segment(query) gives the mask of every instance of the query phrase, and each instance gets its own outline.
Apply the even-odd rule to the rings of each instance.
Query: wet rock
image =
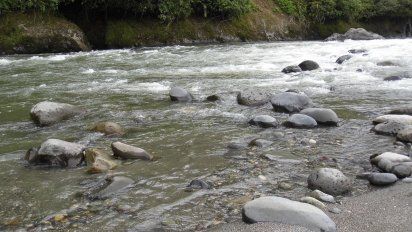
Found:
[[[351,55],[344,55],[340,57],[336,60],[336,63],[341,64],[350,59],[354,56]]]
[[[132,187],[135,182],[130,178],[122,176],[116,176],[109,178],[107,181],[108,184],[103,188],[90,196],[91,199],[96,200],[106,199],[113,196],[120,194],[127,191],[130,187]]]
[[[347,52],[354,54],[365,53],[368,51],[365,49],[352,49]]]
[[[302,202],[307,203],[317,207],[318,208],[322,209],[326,208],[326,205],[321,202],[318,200],[312,197],[304,197],[299,200]]]
[[[119,124],[112,122],[99,122],[92,127],[92,130],[98,132],[102,133],[106,135],[124,135],[125,133],[123,129]]]
[[[315,190],[310,193],[310,196],[316,199],[323,201],[323,202],[334,203],[336,202],[334,197],[333,196],[322,192],[323,191],[317,190]]]
[[[301,111],[300,110],[300,114],[303,114],[311,117],[316,120],[317,123],[319,124],[328,125],[337,126],[339,122],[339,119],[337,115],[333,110],[324,108],[308,108]]]
[[[315,70],[321,67],[314,61],[310,60],[305,60],[307,61],[304,61],[298,65],[300,67],[302,71],[310,71]]]
[[[293,65],[285,67],[282,71],[282,73],[288,74],[289,73],[302,72],[302,69],[298,66],[296,65]]]
[[[255,147],[264,148],[268,147],[274,143],[271,141],[270,141],[263,139],[255,139],[253,140],[249,143],[250,148],[251,147]]]
[[[87,148],[85,152],[85,158],[88,168],[87,172],[90,173],[99,173],[106,172],[110,170],[114,169],[118,166],[116,161],[114,160],[107,154],[103,151],[96,148]]]
[[[412,178],[405,178],[401,181],[404,183],[412,183]]]
[[[412,168],[411,166],[403,164],[400,164],[393,166],[390,172],[394,174],[399,178],[403,178],[411,176]]]
[[[370,32],[362,28],[350,28],[347,32],[343,34],[335,33],[326,39],[326,41],[336,41],[334,40],[343,41],[348,39],[353,40],[370,40],[383,39],[385,38],[375,33]]]
[[[382,80],[387,81],[396,81],[404,79],[403,78],[399,76],[388,76],[390,77],[386,77]]]
[[[203,180],[197,179],[193,180],[189,183],[190,184],[186,186],[186,190],[204,189],[211,189],[211,185],[207,182]]]
[[[397,64],[391,61],[381,61],[383,62],[378,62],[377,65],[380,66],[397,66]]]
[[[411,158],[405,155],[395,153],[391,152],[385,152],[381,154],[374,156],[371,157],[371,163],[377,165],[381,160],[385,160],[384,159],[394,163],[408,162],[412,161]]]
[[[378,162],[377,166],[382,170],[386,172],[390,172],[393,166],[397,164],[398,163],[391,162],[390,160],[386,159],[382,159]]]
[[[278,188],[282,190],[288,191],[293,189],[294,188],[292,184],[285,182],[281,182],[279,183],[278,184]]]
[[[370,174],[368,179],[371,185],[383,186],[390,185],[396,182],[398,179],[395,174],[389,173],[374,173]]]
[[[37,165],[43,165],[55,167],[73,168],[82,165],[84,158],[84,151],[86,147],[82,145],[61,140],[57,139],[48,139],[39,146],[41,147],[30,149],[26,154],[25,158],[30,164]]]
[[[339,209],[340,208],[334,207],[330,209],[329,212],[336,214],[339,214],[343,211]]]
[[[309,175],[307,182],[308,182],[308,187],[313,190],[317,189],[328,194],[337,195],[343,194],[348,192],[351,190],[352,182],[349,178],[345,176],[342,172],[336,169],[330,168],[322,168]]]
[[[265,128],[276,127],[279,125],[276,119],[275,118],[268,115],[258,115],[249,121],[249,123],[252,125],[256,125]]]
[[[282,223],[292,225],[299,225],[317,231],[333,232],[336,231],[336,225],[323,211],[316,207],[309,204],[299,202],[279,197],[270,196],[268,197],[262,197],[251,201],[245,204],[243,208],[243,220],[250,223],[263,222],[269,222]]]
[[[217,95],[211,95],[207,97],[206,100],[206,101],[213,102],[220,101],[221,99],[221,97]]]
[[[174,87],[170,90],[169,94],[171,101],[182,102],[189,102],[193,100],[192,95],[186,90],[180,87]]]
[[[402,107],[396,108],[390,111],[389,114],[395,114],[402,115],[402,114],[411,115],[412,117],[412,106],[405,106],[407,107]]]
[[[410,115],[406,115],[388,114],[390,115],[386,115],[380,116],[374,119],[373,122],[375,124],[383,123],[384,122],[393,121],[404,124],[405,125],[412,125],[412,116]]]
[[[395,121],[389,121],[387,122],[381,123],[376,125],[372,130],[373,131],[378,134],[389,135],[396,135],[398,132],[406,127],[407,126],[403,124]]]
[[[153,156],[146,151],[140,148],[119,142],[115,142],[111,144],[111,147],[113,151],[114,156],[124,159],[133,159],[152,160]]]
[[[317,126],[317,124],[316,120],[309,116],[302,114],[294,114],[290,116],[284,124],[285,126],[295,128],[313,128]]]
[[[276,112],[285,112],[287,113],[298,112],[303,109],[310,107],[313,104],[310,98],[304,94],[295,93],[291,92],[286,92],[278,94],[277,94],[272,97],[270,101],[273,107]]]
[[[266,92],[250,91],[243,91],[245,92],[240,92],[237,96],[237,100],[238,104],[242,105],[251,106],[260,106],[265,104],[269,102],[270,100],[271,94]]]
[[[37,124],[41,126],[46,126],[51,125],[64,120],[71,118],[84,112],[80,107],[69,104],[54,102],[44,101],[34,105],[30,112],[30,115],[33,121]]]
[[[412,142],[412,126],[407,126],[407,127],[401,130],[397,133],[397,139],[404,142]]]
[[[246,149],[248,146],[249,145],[245,143],[235,142],[231,142],[233,143],[229,143],[227,147],[230,149],[237,150]]]

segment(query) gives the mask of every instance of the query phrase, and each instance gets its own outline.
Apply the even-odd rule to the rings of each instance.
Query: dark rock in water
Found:
[[[359,72],[363,72],[363,70],[362,69],[358,69],[355,71]]]
[[[380,66],[397,66],[397,64],[391,61],[381,61],[383,62],[378,62],[377,65]]]
[[[316,121],[318,124],[329,125],[337,126],[339,122],[339,119],[337,115],[333,110],[324,108],[308,108],[301,111],[300,110],[300,114],[303,114],[311,117],[316,120]]]
[[[250,124],[252,125],[256,125],[264,128],[277,127],[278,125],[278,123],[276,119],[275,118],[268,115],[258,115],[249,121]]]
[[[398,178],[403,178],[411,176],[412,168],[412,166],[411,166],[404,164],[399,164],[392,167],[391,173],[395,174]]]
[[[115,142],[111,144],[111,147],[113,151],[113,155],[120,158],[125,159],[133,159],[152,160],[153,156],[146,151],[140,148],[119,142]]]
[[[292,66],[288,66],[283,69],[282,72],[286,74],[290,73],[301,72],[302,72],[302,70],[299,66],[295,65],[290,65]]]
[[[305,94],[297,89],[289,89],[284,92],[289,92],[301,94]]]
[[[33,121],[37,124],[41,126],[47,126],[70,118],[80,114],[86,112],[79,107],[70,104],[62,103],[45,101],[37,104],[31,109],[30,115]]]
[[[286,92],[274,95],[270,101],[275,111],[280,112],[292,113],[301,111],[301,110],[311,106],[313,104],[310,98],[304,94],[300,94],[291,92]]]
[[[299,128],[312,128],[317,126],[317,124],[316,120],[309,116],[302,114],[292,114],[294,115],[290,116],[284,124],[284,125],[288,127]]]
[[[207,182],[199,179],[194,179],[196,180],[192,180],[186,188],[187,190],[202,189],[211,189],[211,185]]]
[[[171,99],[171,101],[184,102],[189,102],[193,100],[193,98],[191,94],[186,90],[180,87],[174,87],[170,90],[169,94]]]
[[[253,140],[249,143],[250,148],[251,147],[255,147],[264,148],[268,147],[274,143],[271,141],[266,140],[262,139],[255,139]]]
[[[298,65],[301,69],[303,71],[310,71],[315,70],[321,67],[316,62],[309,60],[305,60],[307,61],[304,61]]]
[[[112,122],[100,122],[96,124],[91,128],[94,131],[102,133],[106,135],[124,135],[125,133],[123,129],[119,124]]]
[[[221,97],[217,95],[210,95],[212,96],[208,96],[206,99],[207,101],[212,102],[220,101],[221,99]]]
[[[387,122],[381,123],[376,125],[372,130],[373,131],[378,134],[389,135],[396,135],[398,132],[406,127],[407,126],[403,124],[395,121],[389,121]]]
[[[363,49],[352,49],[347,52],[354,54],[365,53],[369,50]]]
[[[368,40],[383,39],[385,38],[375,33],[369,32],[362,28],[350,28],[345,34],[341,34],[335,33],[326,39],[326,41],[333,41],[337,40],[339,41],[343,41],[347,39],[356,40]]]
[[[369,175],[368,179],[371,185],[383,186],[390,185],[396,182],[398,179],[395,174],[389,173],[373,173]]]
[[[238,150],[244,149],[248,147],[249,146],[245,143],[238,143],[234,142],[227,145],[229,146],[227,146],[229,149]]]
[[[412,144],[412,126],[410,125],[405,128],[399,131],[397,135],[397,139],[404,142],[411,142]]]
[[[388,76],[390,77],[386,77],[385,76],[384,81],[396,81],[404,79],[403,78],[399,76]]]
[[[354,56],[350,55],[344,55],[340,57],[336,60],[336,63],[341,64],[346,61],[352,58]]]
[[[77,167],[83,164],[84,158],[84,151],[86,147],[80,144],[78,144],[56,139],[49,139],[44,142],[37,148],[31,148],[26,154],[25,158],[30,164],[37,165],[43,165],[53,167],[57,167],[72,168]]]
[[[403,114],[410,115],[412,116],[412,106],[404,106],[406,107],[402,107],[396,108],[390,111],[389,114],[401,114],[399,115]]]
[[[313,190],[317,189],[328,194],[334,195],[338,195],[349,192],[352,186],[352,181],[347,177],[340,171],[336,169],[330,168],[322,168],[309,175],[307,182],[308,182],[308,187]]]
[[[269,102],[272,95],[271,94],[266,92],[252,91],[243,91],[245,92],[240,92],[237,96],[237,100],[238,104],[242,105],[251,106],[260,106],[265,104]]]
[[[293,225],[299,225],[310,229],[314,231],[335,232],[336,230],[336,225],[322,210],[312,205],[291,200],[284,198],[272,196],[268,196],[266,197],[261,197],[246,203],[243,208],[242,212],[243,220],[248,223],[267,222],[272,222]]]
[[[105,187],[95,193],[90,195],[89,198],[93,200],[101,200],[106,199],[125,192],[130,188],[132,187],[135,182],[135,181],[130,178],[122,176],[116,176],[109,178]]]

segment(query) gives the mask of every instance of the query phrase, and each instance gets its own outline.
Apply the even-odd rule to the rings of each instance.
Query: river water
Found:
[[[227,221],[240,219],[242,204],[248,199],[262,195],[277,195],[298,199],[307,193],[306,176],[317,166],[335,166],[351,177],[370,168],[368,158],[373,152],[402,151],[403,147],[393,146],[393,137],[379,136],[371,133],[371,119],[388,111],[391,107],[409,104],[412,98],[412,39],[379,41],[246,43],[226,45],[180,46],[99,51],[63,54],[0,56],[0,230],[45,228],[78,231],[105,230],[110,231],[187,230],[202,229]],[[91,202],[78,196],[84,181],[100,177],[86,174],[84,168],[66,170],[58,169],[39,169],[28,167],[21,158],[29,147],[37,146],[47,138],[59,138],[109,150],[111,141],[122,141],[145,149],[157,157],[155,162],[127,162],[113,172],[134,179],[137,185],[125,193],[105,201]],[[259,107],[240,106],[236,102],[237,91],[250,90],[278,93],[290,89],[297,89],[306,93],[317,105],[334,109],[342,120],[339,127],[304,130],[281,128],[265,130],[247,125],[247,121],[256,114],[269,114],[283,122],[288,115],[273,112],[270,105]],[[32,105],[45,100],[69,103],[88,108],[88,115],[43,128],[36,127],[30,120],[29,112]],[[128,131],[122,138],[109,138],[97,133],[90,132],[87,128],[99,121],[115,121]],[[280,73],[283,67],[299,63],[307,58],[320,63],[321,69],[292,75]],[[170,103],[168,92],[175,84],[190,91],[197,101],[185,104]],[[252,148],[235,152],[229,151],[227,145],[231,142],[247,143],[255,137],[273,141],[271,146],[259,149]],[[57,223],[40,223],[45,218],[68,208],[87,207]],[[194,178],[202,178],[213,183],[213,189],[188,192],[184,188]],[[341,65],[334,63],[339,56],[347,54],[349,49],[368,49],[367,54],[355,54],[353,58]],[[364,181],[356,180],[353,195],[369,190]],[[221,95],[222,101],[215,103],[202,102],[206,97],[213,94]],[[386,77],[395,75],[410,77],[398,81],[382,81]],[[392,61],[393,66],[377,66],[381,61]],[[291,184],[291,189],[278,188],[280,182]],[[268,154],[277,159],[272,161],[261,157]],[[316,144],[307,143],[308,139],[317,140]]]

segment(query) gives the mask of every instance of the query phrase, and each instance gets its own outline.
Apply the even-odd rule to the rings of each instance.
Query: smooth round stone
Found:
[[[330,168],[322,168],[309,175],[307,182],[308,182],[308,187],[313,190],[317,189],[328,194],[337,195],[343,194],[349,192],[352,186],[352,181],[347,177],[340,171],[336,169]]]
[[[112,122],[99,122],[92,127],[92,130],[98,132],[102,133],[106,135],[121,135],[125,134],[124,130],[123,129],[119,124]]]
[[[299,200],[302,202],[307,203],[317,207],[318,208],[322,209],[326,208],[326,205],[318,200],[312,197],[304,197]]]
[[[310,194],[310,196],[316,199],[323,201],[323,202],[334,203],[336,202],[334,197],[319,190],[313,190]]]
[[[263,222],[271,222],[282,223],[292,225],[298,225],[317,231],[333,232],[336,231],[336,225],[322,210],[312,205],[291,200],[284,198],[272,196],[267,197],[261,197],[246,203],[243,208],[243,220],[250,223]]]
[[[368,179],[371,185],[383,186],[390,185],[396,182],[398,179],[395,174],[389,173],[373,173],[369,175]]]
[[[412,178],[405,178],[401,181],[404,183],[412,183]]]
[[[395,153],[391,152],[385,152],[381,154],[376,156],[372,156],[371,159],[371,163],[375,164],[376,165],[383,159],[388,160],[394,163],[408,162],[412,161],[412,159],[409,157],[405,155]]]
[[[126,144],[119,142],[115,142],[111,144],[111,146],[114,156],[119,157],[123,159],[133,159],[152,160],[153,156],[143,149]]]
[[[344,55],[340,57],[336,60],[336,63],[341,64],[350,59],[354,56],[351,55]]]
[[[302,94],[291,92],[283,92],[285,93],[280,93],[273,96],[270,101],[273,107],[276,112],[284,112],[289,113],[298,112],[301,110],[311,106],[313,104],[310,98],[304,94]]]
[[[393,162],[387,159],[382,159],[378,162],[377,166],[382,170],[386,172],[390,172],[392,170],[393,166],[397,164],[398,163],[393,163]]]
[[[294,114],[290,116],[284,124],[284,125],[288,127],[299,128],[313,128],[317,126],[317,124],[316,120],[309,116],[302,114]]]
[[[388,114],[390,115],[386,115],[380,116],[374,119],[373,122],[374,124],[385,123],[383,122],[393,121],[404,124],[405,125],[412,125],[412,116],[410,115],[406,115]]]
[[[320,68],[319,64],[311,60],[307,60],[305,61],[304,61],[298,65],[300,67],[302,71],[310,71],[315,70],[319,68]]]
[[[189,102],[193,100],[192,95],[186,90],[180,87],[174,87],[170,90],[169,94],[171,101],[184,102]]]
[[[282,73],[288,74],[289,73],[302,72],[302,69],[298,66],[296,65],[293,65],[285,67],[282,71]]]
[[[48,126],[64,120],[71,118],[84,112],[84,110],[79,107],[70,104],[54,102],[44,101],[34,105],[30,112],[30,115],[33,121],[37,124],[41,126]]]
[[[253,118],[253,119],[249,121],[250,124],[259,126],[265,128],[273,127],[277,127],[278,126],[278,122],[277,121],[274,117],[267,115],[259,115]]]
[[[241,92],[237,95],[237,100],[238,104],[242,105],[251,106],[260,106],[265,104],[269,102],[270,100],[271,94],[266,92],[262,92],[251,90],[247,91]]]
[[[411,166],[403,164],[397,164],[399,165],[394,165],[391,170],[391,173],[395,174],[398,178],[403,178],[411,176],[412,168]]]
[[[300,110],[300,114],[303,114],[311,117],[316,120],[317,123],[319,124],[328,125],[337,126],[339,122],[339,119],[337,115],[333,110],[324,108],[308,108],[301,111]]]
[[[375,126],[372,130],[376,133],[378,134],[389,135],[396,135],[398,132],[406,127],[407,126],[403,124],[395,121],[387,121],[389,122],[380,123]]]
[[[409,126],[401,130],[397,133],[397,139],[404,142],[412,142],[412,126]]]

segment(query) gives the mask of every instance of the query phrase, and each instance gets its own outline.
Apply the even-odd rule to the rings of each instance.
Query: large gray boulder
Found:
[[[47,101],[43,101],[33,106],[30,112],[30,116],[35,123],[41,126],[47,126],[75,116],[80,114],[84,112],[82,108],[70,104],[54,102]]]
[[[182,102],[189,102],[193,100],[193,98],[191,94],[186,90],[180,87],[174,87],[170,90],[169,94],[171,101]]]
[[[250,223],[263,222],[272,222],[293,225],[297,225],[305,227],[315,231],[333,232],[336,231],[336,225],[322,210],[312,205],[291,200],[284,198],[272,196],[263,197],[247,202],[243,208],[243,220]]]
[[[302,71],[310,71],[315,70],[319,68],[320,68],[319,64],[314,61],[310,60],[308,60],[301,62],[298,66],[300,67]]]
[[[405,142],[412,142],[412,126],[407,126],[407,127],[399,131],[398,131],[397,135],[397,139]]]
[[[250,90],[246,91],[245,91],[238,93],[237,98],[237,100],[238,104],[242,105],[251,106],[260,106],[265,104],[269,102],[272,95],[273,94],[271,94],[267,92],[262,92]]]
[[[352,181],[340,171],[336,169],[330,168],[322,168],[309,175],[307,182],[308,182],[308,187],[313,190],[317,189],[328,194],[334,195],[338,195],[346,193],[350,191],[352,186]]]
[[[326,39],[324,40],[329,41],[336,41],[334,40],[343,41],[348,39],[355,40],[368,40],[383,39],[385,38],[375,33],[370,32],[362,28],[350,28],[346,33],[342,34],[335,33]]]
[[[301,111],[301,110],[309,107],[313,104],[310,98],[304,94],[297,93],[291,92],[283,92],[285,93],[280,93],[273,96],[270,101],[275,111],[280,112],[292,113]]]
[[[389,135],[395,135],[400,131],[406,127],[407,126],[403,124],[395,121],[387,121],[389,122],[379,123],[371,130],[378,134]]]
[[[49,139],[44,142],[37,148],[31,148],[26,154],[25,158],[30,164],[37,165],[43,165],[53,167],[73,168],[82,165],[84,160],[84,151],[86,147],[80,144],[72,143],[57,139]]]
[[[398,164],[392,167],[391,172],[391,173],[395,174],[398,178],[403,178],[411,176],[412,170],[412,166],[411,166],[407,164],[401,164],[403,163],[399,164]]]
[[[317,123],[319,124],[328,125],[337,126],[339,122],[339,119],[337,115],[333,110],[324,108],[308,108],[301,111],[300,110],[300,114],[303,114],[311,117],[316,120]]]
[[[285,126],[295,128],[313,128],[317,126],[317,124],[316,120],[309,116],[302,114],[294,114],[290,116],[284,124]]]
[[[379,155],[375,155],[371,157],[371,163],[377,165],[380,161],[385,160],[387,160],[393,163],[409,162],[412,161],[411,158],[405,155],[395,153],[391,152],[385,152]]]
[[[117,157],[124,159],[133,159],[152,160],[153,156],[143,149],[119,142],[115,142],[111,144],[112,151],[114,156]]]
[[[373,123],[376,124],[392,121],[393,121],[404,124],[405,125],[412,125],[412,116],[410,115],[402,115],[394,114],[390,114],[388,115],[384,115],[377,117],[373,120]]]
[[[256,125],[265,128],[276,127],[279,125],[277,121],[274,117],[267,115],[258,115],[249,121],[249,123],[252,125]]]
[[[396,182],[398,179],[396,175],[391,173],[373,173],[368,176],[368,182],[369,180],[370,184],[380,186],[385,186],[390,185]]]

